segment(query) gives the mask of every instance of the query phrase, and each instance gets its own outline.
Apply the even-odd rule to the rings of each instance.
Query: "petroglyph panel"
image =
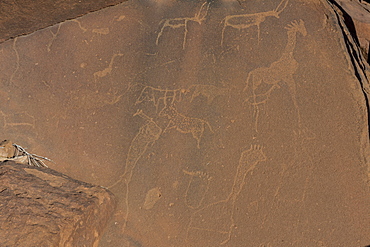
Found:
[[[345,23],[326,1],[290,0],[256,1],[160,1],[145,0],[125,2],[0,44],[0,134],[25,148],[54,160],[48,166],[77,179],[109,188],[118,199],[116,212],[99,244],[100,247],[123,246],[167,247],[242,246],[318,246],[367,246],[370,242],[369,221],[366,217],[370,212],[367,178],[368,126],[366,99],[363,93],[367,91],[366,66],[354,40],[346,34]]]

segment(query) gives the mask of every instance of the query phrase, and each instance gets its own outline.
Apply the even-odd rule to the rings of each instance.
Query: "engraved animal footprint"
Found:
[[[258,145],[252,145],[250,149],[243,151],[240,156],[239,162],[231,191],[229,195],[226,199],[215,202],[200,209],[192,214],[187,231],[187,239],[189,242],[190,236],[194,233],[199,234],[199,231],[203,231],[209,233],[213,233],[213,237],[212,241],[220,245],[224,245],[231,240],[232,231],[235,227],[235,221],[234,217],[235,211],[235,203],[243,188],[246,182],[246,176],[256,168],[259,163],[267,160],[267,158],[263,151],[262,147]]]

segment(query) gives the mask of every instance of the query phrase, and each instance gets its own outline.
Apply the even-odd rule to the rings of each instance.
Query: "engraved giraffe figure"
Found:
[[[142,126],[141,126],[137,134],[132,141],[128,153],[126,161],[126,165],[124,174],[122,175],[123,177],[128,176],[126,183],[128,184],[132,176],[133,170],[136,164],[141,157],[145,152],[149,144],[154,142],[159,139],[162,132],[162,128],[157,125],[152,118],[148,116],[141,110],[137,110],[137,112],[132,116],[139,116],[148,122]]]
[[[207,4],[207,2],[204,2],[201,6],[198,12],[199,13],[196,13],[194,17],[182,17],[176,18],[164,19],[159,23],[161,24],[163,23],[162,27],[160,31],[157,36],[156,43],[157,46],[159,42],[159,39],[163,34],[164,29],[167,27],[174,29],[184,27],[183,49],[185,49],[186,42],[188,30],[188,22],[192,21],[197,23],[201,25],[203,21],[204,21],[209,9],[210,4]]]
[[[203,135],[205,129],[204,125],[206,124],[209,128],[211,132],[213,132],[212,128],[208,122],[204,120],[196,118],[187,117],[181,114],[171,105],[169,106],[165,106],[159,114],[160,117],[166,117],[170,120],[163,133],[170,129],[175,128],[180,132],[183,133],[191,133],[194,138],[196,139],[197,143],[197,148],[200,149],[200,142]]]
[[[141,110],[137,110],[137,112],[132,116],[139,116],[147,121],[143,126],[141,126],[138,132],[132,141],[127,155],[126,162],[125,171],[116,182],[107,188],[111,188],[123,181],[126,186],[126,192],[123,202],[125,207],[125,211],[123,215],[125,221],[122,227],[122,232],[124,232],[126,228],[129,216],[129,185],[131,181],[134,169],[137,163],[146,151],[150,143],[154,143],[157,139],[158,140],[162,132],[162,128],[157,125],[152,118],[148,116]]]
[[[249,14],[229,15],[225,17],[223,21],[224,25],[222,31],[221,46],[223,45],[224,35],[226,27],[232,27],[239,30],[248,28],[254,26],[258,27],[257,28],[258,43],[259,43],[260,37],[260,27],[261,23],[265,21],[267,17],[271,17],[280,18],[280,16],[279,16],[286,7],[288,3],[289,0],[282,0],[279,4],[274,10]]]
[[[244,91],[251,87],[252,95],[245,99],[254,106],[256,115],[256,130],[257,132],[258,110],[259,112],[258,105],[265,104],[273,90],[281,86],[277,85],[281,82],[285,83],[288,87],[289,93],[291,95],[294,106],[296,108],[298,117],[298,124],[301,125],[300,113],[296,97],[296,83],[293,77],[298,67],[298,62],[294,59],[293,54],[296,44],[297,33],[301,33],[305,37],[307,33],[303,20],[293,21],[285,27],[288,37],[286,46],[280,59],[274,62],[268,67],[262,67],[252,70],[248,75]],[[264,83],[272,86],[264,93],[256,94],[256,91],[262,83]]]

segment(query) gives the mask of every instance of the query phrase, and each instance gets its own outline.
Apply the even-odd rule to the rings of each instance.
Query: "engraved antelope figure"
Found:
[[[258,27],[257,28],[258,34],[257,33],[258,39],[258,43],[260,39],[260,27],[261,23],[265,21],[267,17],[271,17],[280,18],[280,16],[279,16],[286,7],[288,3],[289,0],[282,0],[279,4],[274,10],[264,12],[260,12],[251,14],[249,14],[229,15],[224,18],[224,25],[222,31],[221,47],[223,45],[224,35],[224,33],[227,26],[232,27],[239,30],[248,28],[254,26]]]
[[[280,59],[274,62],[268,67],[262,67],[252,70],[248,75],[244,91],[251,87],[253,96],[248,97],[246,101],[249,101],[254,106],[256,111],[258,111],[258,105],[265,103],[273,90],[280,87],[278,84],[283,81],[287,86],[298,115],[298,122],[300,126],[300,114],[296,96],[296,84],[293,77],[298,67],[298,62],[294,59],[293,54],[296,44],[297,33],[301,33],[305,37],[307,33],[303,20],[294,21],[286,27],[288,39],[287,40],[287,44]],[[256,94],[256,91],[262,83],[271,85],[270,89],[266,92],[261,94]]]
[[[177,18],[163,19],[159,24],[163,23],[162,27],[157,37],[156,41],[156,45],[158,45],[159,41],[159,39],[163,34],[164,29],[167,27],[174,29],[184,27],[183,49],[185,49],[186,42],[188,30],[188,22],[192,21],[197,23],[201,25],[203,21],[204,21],[209,9],[210,4],[206,4],[208,3],[206,2],[201,5],[201,6],[198,12],[199,13],[196,13],[194,17],[181,17]]]
[[[160,117],[166,117],[170,120],[163,133],[170,129],[175,128],[180,132],[183,133],[192,133],[193,138],[195,138],[197,142],[197,148],[200,149],[200,142],[203,135],[205,129],[204,125],[206,124],[209,128],[209,130],[213,133],[212,127],[210,125],[207,121],[201,119],[195,118],[187,117],[181,114],[172,106],[168,106],[164,108],[163,108],[161,112],[159,114]]]

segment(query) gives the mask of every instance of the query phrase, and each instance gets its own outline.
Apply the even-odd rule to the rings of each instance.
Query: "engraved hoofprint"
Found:
[[[261,23],[265,21],[267,16],[268,17],[272,17],[279,18],[279,16],[284,9],[285,9],[287,5],[289,0],[282,0],[279,4],[274,10],[249,14],[229,15],[225,17],[223,21],[224,25],[222,31],[221,46],[223,45],[225,30],[228,26],[239,30],[249,28],[253,26],[257,26],[257,31],[258,43],[260,40],[260,27]]]
[[[189,240],[190,231],[199,231],[214,232],[216,235],[220,245],[225,244],[230,241],[232,232],[235,227],[235,221],[234,217],[235,209],[235,203],[245,184],[247,175],[253,171],[259,163],[267,160],[267,158],[263,151],[262,147],[258,145],[252,145],[249,149],[242,152],[239,161],[236,174],[234,180],[230,193],[227,198],[210,204],[194,212],[191,217],[187,230],[187,240]]]
[[[210,4],[207,4],[207,2],[204,2],[201,6],[198,12],[199,13],[196,13],[194,17],[183,17],[175,18],[163,19],[160,23],[160,24],[164,23],[163,24],[160,31],[157,36],[156,43],[157,46],[159,43],[159,39],[163,34],[164,29],[167,27],[172,28],[170,29],[184,28],[184,32],[183,45],[182,44],[183,49],[185,49],[188,30],[188,22],[192,21],[197,23],[200,24],[204,21],[209,9]]]
[[[269,98],[272,91],[281,86],[277,85],[281,82],[285,83],[288,87],[289,93],[291,95],[294,106],[296,108],[298,117],[298,124],[301,124],[300,114],[298,104],[296,98],[296,83],[293,77],[298,67],[298,62],[294,59],[293,54],[296,44],[297,32],[306,37],[307,33],[303,20],[294,21],[286,27],[288,39],[287,40],[287,44],[280,59],[274,62],[268,67],[262,67],[254,69],[248,75],[244,91],[251,87],[252,95],[245,100],[254,106],[255,114],[255,126],[257,131],[258,114],[259,110],[259,105],[264,104]],[[263,83],[271,87],[264,93],[255,93]]]
[[[159,114],[160,117],[166,117],[170,120],[168,124],[163,132],[164,133],[168,130],[174,128],[180,132],[183,133],[191,133],[194,138],[196,139],[197,143],[197,148],[200,149],[200,142],[203,135],[205,129],[204,125],[208,126],[210,131],[213,132],[212,128],[208,122],[204,120],[201,119],[188,117],[181,114],[176,110],[174,106],[170,105],[171,106],[165,106]]]

